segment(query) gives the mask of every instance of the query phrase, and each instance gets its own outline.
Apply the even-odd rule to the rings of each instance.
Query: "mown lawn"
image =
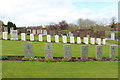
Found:
[[[24,56],[24,43],[28,43],[31,41],[27,42],[29,41],[11,41],[3,40],[2,43],[2,52],[4,56]],[[44,46],[45,42],[31,42],[33,45],[33,51],[35,56],[39,56],[44,57]],[[64,50],[63,45],[65,44],[61,43],[52,43],[53,47],[53,56],[56,57],[63,57]],[[72,48],[72,57],[80,57],[81,52],[81,48],[82,44],[71,44]],[[96,51],[96,45],[88,45],[89,52],[88,55],[90,57],[95,57]],[[110,50],[110,46],[103,46],[103,57],[109,57]],[[116,55],[118,58],[118,46],[116,49]]]
[[[43,62],[21,62],[17,61],[19,62],[13,61],[3,61],[3,78],[117,78],[118,76],[118,62],[61,62],[55,63],[49,62],[51,63]]]

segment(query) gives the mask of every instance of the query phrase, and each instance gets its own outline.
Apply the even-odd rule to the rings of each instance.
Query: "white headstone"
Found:
[[[8,38],[8,32],[3,32],[3,39],[7,40]]]
[[[11,30],[11,40],[18,40],[18,34],[17,30]]]
[[[43,35],[47,35],[47,30],[43,30]]]
[[[97,38],[96,41],[97,44],[100,45],[101,45],[101,38]]]
[[[77,44],[81,44],[81,38],[79,37],[77,37]]]
[[[33,33],[35,36],[36,32],[36,29],[33,29]]]
[[[74,37],[71,36],[70,39],[70,43],[75,43]]]
[[[8,32],[8,28],[6,27],[4,27],[4,32]]]
[[[102,42],[103,45],[106,45],[106,39],[103,39]]]
[[[57,35],[55,35],[55,42],[58,43],[59,43],[59,36]]]
[[[111,34],[111,40],[115,40],[115,33],[113,31]]]
[[[94,45],[95,43],[95,38],[90,38],[90,43]]]
[[[51,35],[47,35],[47,42],[51,42]]]
[[[67,43],[67,37],[66,36],[62,36],[62,41],[63,43]]]
[[[89,36],[91,35],[86,35],[87,38],[91,37]]]
[[[88,42],[89,38],[88,37],[84,37],[84,42],[85,44],[89,44],[89,40]]]
[[[26,41],[26,34],[25,33],[21,33],[21,39],[22,41]]]
[[[30,34],[30,41],[34,41],[34,34]]]
[[[43,41],[42,34],[39,34],[39,41]]]

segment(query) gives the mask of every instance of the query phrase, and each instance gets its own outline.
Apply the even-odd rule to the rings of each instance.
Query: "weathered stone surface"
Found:
[[[81,38],[79,37],[77,37],[77,44],[81,44]]]
[[[11,40],[18,40],[18,31],[16,30],[11,30]]]
[[[21,33],[21,39],[22,41],[26,41],[26,34],[25,33]]]
[[[71,45],[67,45],[69,44],[65,45],[64,46],[64,58],[72,59],[71,58],[72,56]]]
[[[58,43],[59,43],[59,35],[55,35],[55,42]]]
[[[110,58],[115,58],[116,57],[116,53],[115,55],[116,51],[116,46],[110,46]]]
[[[44,52],[45,58],[48,58],[53,59],[53,53],[52,48],[52,44],[48,43],[50,44],[44,44]]]
[[[24,53],[25,57],[33,58],[34,57],[33,52],[33,48],[32,43],[25,43],[24,48]]]
[[[103,39],[102,42],[103,45],[106,45],[106,39]]]
[[[95,43],[95,38],[90,38],[90,42],[93,46]]]
[[[95,47],[97,48],[96,53],[96,58],[102,59],[102,46],[98,45]]]
[[[47,42],[51,42],[51,35],[47,35]]]
[[[39,41],[43,42],[41,41],[43,41],[42,34],[39,34]]]
[[[82,50],[81,55],[81,59],[88,59],[88,46],[82,46],[81,50],[82,48],[81,52]]]
[[[67,37],[66,36],[62,36],[62,39],[63,43],[67,43]]]
[[[34,34],[30,34],[30,41],[34,41]]]
[[[85,44],[89,44],[89,38],[88,37],[84,37],[84,42]]]
[[[101,38],[97,38],[96,41],[97,44],[100,45],[101,45],[102,41],[101,43]]]
[[[8,32],[3,32],[3,39],[7,40],[8,38]]]
[[[70,38],[70,43],[75,43],[74,37],[72,35]]]

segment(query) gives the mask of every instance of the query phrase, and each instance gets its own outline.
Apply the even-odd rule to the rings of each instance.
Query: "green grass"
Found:
[[[17,61],[19,62],[15,61],[3,61],[3,78],[117,78],[118,76],[118,62],[69,62],[71,63],[67,62],[50,63],[42,62],[25,62]]]
[[[30,43],[27,41],[9,41],[3,40],[2,43],[2,52],[4,56],[24,56],[24,43]],[[44,43],[46,42],[30,42],[33,44],[33,48],[34,56],[39,56],[44,57]],[[52,43],[53,47],[53,56],[56,57],[63,57],[64,51],[63,45],[65,44],[62,43]],[[79,44],[71,44],[72,48],[72,57],[80,57],[81,51],[81,46],[83,45]],[[96,51],[96,45],[88,45],[89,53],[88,53],[89,55],[87,56],[91,57],[95,57]],[[110,46],[103,46],[103,57],[109,57],[110,50]],[[116,53],[117,58],[118,56],[118,48],[117,46]]]
[[[120,41],[119,41],[107,40],[108,44],[109,43],[120,45]]]

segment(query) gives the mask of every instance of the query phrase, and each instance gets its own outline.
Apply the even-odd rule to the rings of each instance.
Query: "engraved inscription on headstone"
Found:
[[[34,41],[34,34],[30,34],[30,41]]]
[[[3,32],[3,39],[6,40],[8,39],[8,32]]]
[[[81,44],[81,38],[79,37],[77,37],[77,44]]]
[[[18,40],[18,34],[17,30],[11,30],[11,40]]]
[[[70,43],[75,43],[74,37],[72,35],[70,38]]]
[[[102,59],[102,46],[98,45],[95,47],[97,48],[96,53],[96,58]]]
[[[69,44],[65,45],[64,46],[64,58],[72,59],[71,58],[72,56],[71,45],[67,45]]]
[[[24,48],[24,53],[25,57],[33,58],[34,57],[33,53],[33,50],[32,43],[25,43]]]
[[[66,36],[62,36],[62,39],[63,43],[67,43],[67,37]]]
[[[26,37],[25,33],[21,33],[21,39],[22,41],[26,41]]]
[[[110,58],[115,58],[116,56],[115,57],[116,50],[116,46],[110,46]]]
[[[39,34],[39,41],[43,41],[42,34]]]
[[[94,45],[95,43],[95,38],[90,38],[90,43]]]
[[[44,52],[45,58],[47,58],[53,59],[53,53],[52,48],[52,44],[48,43],[50,44],[44,44],[44,50],[45,54]]]
[[[58,43],[59,43],[59,36],[57,35],[55,35],[55,42]]]
[[[88,59],[88,46],[82,46],[81,50],[82,48],[81,52],[82,50],[81,55],[81,59]]]
[[[47,42],[51,42],[51,35],[47,35]]]

